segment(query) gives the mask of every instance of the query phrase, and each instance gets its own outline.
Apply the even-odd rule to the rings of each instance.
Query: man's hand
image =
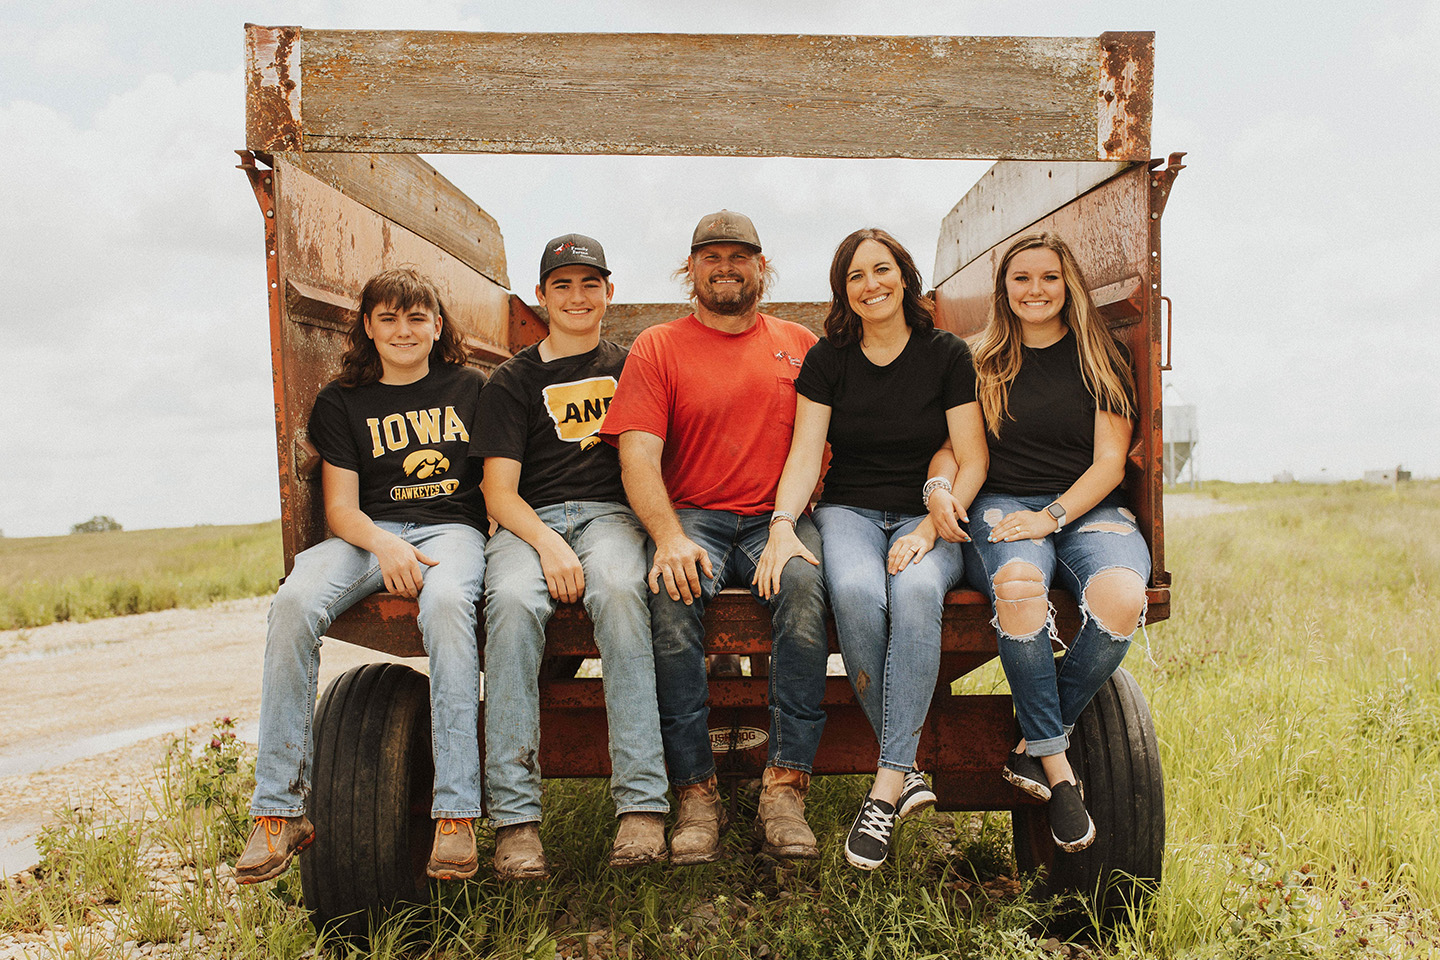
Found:
[[[438,563],[398,536],[387,532],[373,551],[379,563],[387,592],[412,599],[418,597],[423,585],[423,568]]]
[[[538,551],[548,591],[552,597],[566,603],[578,602],[583,595],[585,586],[583,570],[580,561],[568,543],[557,533],[550,531],[552,536],[544,538]]]
[[[666,591],[672,600],[682,600],[687,605],[691,605],[701,594],[700,571],[708,579],[713,579],[714,574],[711,562],[706,551],[682,534],[658,542],[655,557],[648,576],[649,588],[653,594],[659,594],[661,579]]]

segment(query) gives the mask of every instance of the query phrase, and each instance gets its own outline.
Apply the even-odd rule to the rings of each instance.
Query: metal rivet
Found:
[[[1151,182],[1152,187],[1158,187],[1159,185],[1158,180],[1152,180],[1152,184]]]
[[[274,213],[273,209],[271,210],[267,210],[266,213],[267,218],[274,218]]]
[[[270,285],[272,289],[276,288],[278,287],[278,283],[272,281]]]
[[[1154,219],[1158,219],[1159,215],[1158,213],[1152,212],[1150,216],[1151,216],[1152,221]]]
[[[269,251],[269,256],[273,256],[272,257],[276,255],[276,251],[272,249],[272,250]]]
[[[264,178],[264,182],[267,186],[270,185],[272,181],[270,177],[266,176],[268,177]]]

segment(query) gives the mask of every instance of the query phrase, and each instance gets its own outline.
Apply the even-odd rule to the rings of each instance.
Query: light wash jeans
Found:
[[[1122,637],[1108,634],[1084,604],[1084,589],[1096,574],[1109,569],[1129,569],[1148,582],[1151,565],[1149,550],[1118,490],[1080,517],[1070,520],[1061,532],[1036,540],[989,543],[990,530],[1006,515],[1017,510],[1041,511],[1059,495],[1017,496],[981,493],[969,508],[971,543],[966,545],[967,575],[975,589],[985,592],[994,605],[993,577],[1004,565],[1017,561],[1029,562],[1041,571],[1047,592],[1056,580],[1079,599],[1083,623],[1078,635],[1070,641],[1058,671],[1050,640],[1056,636],[1053,607],[1041,629],[1029,637],[1012,637],[999,627],[998,614],[993,621],[999,640],[999,653],[1011,691],[1027,754],[1038,758],[1066,751],[1071,732],[1083,709],[1124,660],[1133,635]]]
[[[293,570],[281,586],[270,606],[264,663],[256,784],[251,807],[252,816],[295,816],[303,813],[313,764],[312,734],[322,637],[334,619],[359,600],[384,588],[376,556],[339,538],[332,537],[296,555]],[[376,526],[401,537],[438,563],[425,568],[417,618],[429,658],[432,738],[435,772],[432,818],[470,818],[482,816],[478,735],[479,664],[476,609],[485,570],[485,535],[477,529],[460,523],[421,525],[380,521]]]
[[[885,563],[892,543],[915,529],[925,516],[821,503],[813,513],[826,549],[825,577],[847,673],[880,745],[879,767],[908,772],[915,763],[920,733],[930,706],[939,671],[942,614],[945,594],[961,581],[963,561],[959,544],[937,539],[933,550],[892,577]]]
[[[594,625],[594,638],[601,656],[612,771],[611,791],[618,815],[633,812],[665,813],[669,810],[657,704],[646,580],[646,531],[626,505],[608,502],[572,501],[536,510],[542,522],[565,538],[581,562],[585,583],[582,602]],[[485,679],[486,780],[489,817],[495,827],[541,820],[540,745],[538,675],[545,644],[545,627],[559,604],[548,592],[538,553],[521,538],[505,529],[497,531],[487,546]]]
[[[751,581],[768,538],[770,515],[742,516],[731,512],[690,508],[676,511],[686,536],[707,551],[715,576],[708,580],[701,571],[701,596],[691,605],[671,599],[663,588],[650,599],[660,720],[670,781],[677,787],[704,781],[717,771],[708,731],[708,682],[705,663],[703,614],[707,602],[726,586],[744,586],[759,598]],[[770,719],[767,764],[810,772],[825,722],[823,706],[828,645],[823,577],[819,568],[796,556],[783,567],[780,594],[764,601],[772,614],[772,648],[768,692]],[[823,562],[820,537],[811,519],[802,516],[795,527],[802,542]],[[647,556],[653,558],[653,542]]]

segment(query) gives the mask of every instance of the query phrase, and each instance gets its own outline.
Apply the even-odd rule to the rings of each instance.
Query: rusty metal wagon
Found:
[[[1093,38],[549,35],[323,31],[247,26],[247,149],[239,154],[263,213],[285,561],[326,536],[315,452],[304,431],[318,389],[333,376],[363,280],[379,269],[410,262],[435,278],[478,366],[490,368],[546,335],[545,318],[510,291],[503,245],[495,221],[417,155],[422,152],[580,153],[836,157],[1003,158],[961,199],[943,223],[934,276],[938,324],[966,337],[982,329],[999,252],[1017,234],[1044,227],[1066,236],[1093,285],[1096,304],[1137,362],[1139,418],[1124,485],[1153,556],[1147,618],[1153,623],[1169,615],[1170,577],[1164,566],[1161,415],[1162,321],[1160,219],[1181,163],[1148,158],[1154,35],[1126,32]],[[1010,810],[1018,865],[1043,870],[1049,890],[1095,893],[1103,913],[1160,880],[1165,826],[1161,764],[1149,710],[1133,678],[1121,670],[1083,714],[1073,739],[1072,761],[1086,784],[1099,839],[1079,855],[1056,852],[1042,807],[1002,779],[1000,768],[1018,733],[1008,695],[952,695],[951,682],[997,656],[989,605],[979,593],[957,589],[945,601],[940,680],[921,740],[919,764],[932,774],[941,810]],[[432,769],[426,677],[406,666],[374,663],[338,677],[319,701],[311,810],[318,837],[301,862],[305,900],[319,925],[425,896]],[[597,656],[584,610],[567,604],[550,621],[541,693],[542,769],[547,777],[609,776],[601,681],[574,676],[574,659]],[[711,740],[728,778],[756,778],[764,765],[766,677],[711,679]],[[829,720],[814,764],[817,775],[873,772],[878,746],[845,677],[830,677],[824,701]],[[354,606],[327,631],[335,638],[399,656],[423,656],[413,601],[381,593]],[[762,657],[769,649],[769,614],[746,593],[730,589],[707,609],[707,651]],[[615,304],[607,315],[606,337],[628,343],[641,328],[689,313],[685,304]],[[774,303],[766,311],[818,328],[825,304]],[[1074,599],[1055,593],[1061,629],[1079,625]],[[695,103],[714,105],[726,122],[696,125]],[[863,139],[856,127],[899,131],[885,144]]]

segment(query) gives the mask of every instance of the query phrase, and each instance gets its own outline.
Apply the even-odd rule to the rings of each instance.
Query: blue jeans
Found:
[[[649,596],[661,727],[670,780],[676,787],[704,781],[716,772],[708,728],[708,691],[702,618],[706,603],[727,585],[744,586],[759,598],[751,579],[768,538],[769,514],[746,516],[718,510],[682,509],[676,512],[685,535],[708,553],[715,576],[707,580],[701,570],[701,596],[691,605],[670,598],[665,589]],[[772,615],[772,653],[768,688],[770,720],[767,765],[810,772],[825,722],[823,700],[828,650],[825,595],[821,570],[798,556],[784,566],[779,594],[765,601]],[[796,533],[818,559],[822,559],[820,534],[809,517],[800,517]]]
[[[1055,579],[1078,598],[1083,624],[1057,669],[1050,639],[1056,636],[1053,607],[1043,627],[1032,636],[1013,637],[1000,628],[998,614],[993,621],[999,640],[999,653],[1009,684],[1028,755],[1040,757],[1064,752],[1079,714],[1124,660],[1134,633],[1123,637],[1109,634],[1089,611],[1083,593],[1093,577],[1104,570],[1129,569],[1148,582],[1150,570],[1150,552],[1118,490],[1085,514],[1069,521],[1061,532],[1036,540],[990,543],[989,532],[1005,515],[1018,510],[1042,511],[1056,496],[1015,496],[981,493],[969,509],[971,544],[966,544],[966,570],[972,585],[995,601],[994,577],[1006,563],[1028,562],[1040,570],[1047,593]]]
[[[825,577],[847,673],[880,745],[879,767],[906,772],[914,766],[921,730],[930,706],[939,671],[942,611],[945,593],[961,581],[963,560],[960,544],[937,540],[932,551],[894,576],[887,573],[887,554],[896,539],[915,530],[924,516],[821,503],[813,515],[826,549]]]
[[[374,554],[333,536],[297,555],[292,569],[270,606],[263,674],[256,785],[251,807],[252,816],[296,816],[303,812],[313,764],[312,732],[322,636],[334,619],[359,600],[383,588],[383,577]],[[376,526],[399,536],[438,562],[424,569],[418,620],[429,659],[432,738],[435,773],[432,817],[471,818],[482,815],[478,734],[479,664],[476,609],[485,570],[485,534],[463,523],[420,525],[381,521]]]
[[[582,602],[594,625],[594,638],[601,656],[612,771],[611,790],[617,813],[668,812],[646,585],[646,531],[626,505],[609,502],[573,501],[540,508],[536,513],[545,524],[565,538],[581,562],[585,583]],[[541,820],[540,726],[537,678],[545,646],[545,628],[559,602],[548,593],[538,552],[520,537],[502,528],[492,537],[487,548],[485,680],[486,782],[489,818],[495,827]]]

